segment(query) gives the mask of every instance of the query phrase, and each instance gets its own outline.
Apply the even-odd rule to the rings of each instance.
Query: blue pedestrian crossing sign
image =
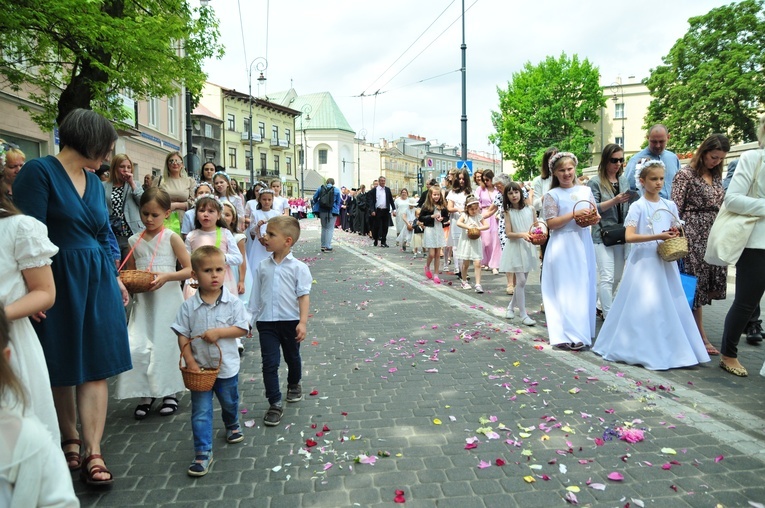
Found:
[[[457,161],[457,168],[458,170],[467,169],[471,177],[473,174],[473,161],[469,160],[459,160],[461,161]]]

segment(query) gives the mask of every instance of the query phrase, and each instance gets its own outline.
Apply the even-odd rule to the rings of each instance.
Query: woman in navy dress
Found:
[[[43,347],[50,376],[64,450],[70,470],[82,468],[81,479],[90,485],[107,485],[114,479],[102,460],[100,447],[105,424],[108,396],[107,378],[132,369],[124,308],[129,296],[118,278],[108,239],[110,225],[102,183],[92,171],[108,158],[118,135],[109,121],[91,110],[76,109],[66,117],[59,127],[60,151],[57,155],[31,160],[21,170],[14,183],[14,202],[23,212],[47,225],[50,240],[60,248],[53,260],[52,267],[57,293],[56,304],[46,313],[47,317],[34,325]],[[78,414],[82,431],[82,442],[76,425]]]

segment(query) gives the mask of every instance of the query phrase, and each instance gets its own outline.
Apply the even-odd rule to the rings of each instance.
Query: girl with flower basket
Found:
[[[684,292],[677,264],[663,260],[657,250],[657,243],[679,237],[677,209],[674,202],[662,198],[658,195],[664,185],[664,164],[658,160],[649,160],[635,172],[639,187],[643,186],[643,196],[631,206],[625,220],[625,238],[628,243],[634,243],[627,260],[623,281],[599,334],[593,351],[608,360],[643,366],[651,370],[663,370],[694,365],[710,361]]]

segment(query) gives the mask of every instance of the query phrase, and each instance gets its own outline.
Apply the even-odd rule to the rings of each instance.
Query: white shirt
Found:
[[[759,149],[745,152],[741,157],[725,196],[724,202],[725,206],[729,211],[743,215],[759,217],[746,244],[746,248],[753,249],[765,249],[765,168],[761,167],[765,162],[765,150]],[[757,194],[753,193],[753,182],[757,171]]]
[[[253,328],[257,321],[271,322],[278,321],[298,321],[300,317],[298,298],[310,294],[312,282],[312,276],[307,265],[296,259],[290,252],[280,263],[276,263],[271,252],[267,257],[261,262],[252,286],[248,308],[252,316],[252,322]]]
[[[386,196],[385,187],[379,185],[376,189],[376,208],[381,209],[389,208],[386,200]]]
[[[272,205],[272,209],[277,211],[278,215],[283,215],[284,210],[289,208],[289,204],[288,199],[282,196],[274,196]]]
[[[243,302],[238,298],[233,297],[224,285],[219,299],[212,305],[205,302],[201,299],[200,292],[196,293],[183,303],[178,312],[175,321],[171,326],[174,332],[189,338],[198,337],[209,329],[235,326],[244,330],[248,330],[248,321]],[[191,341],[192,353],[199,366],[205,368],[216,368],[218,364],[218,359],[222,358],[218,379],[228,379],[239,373],[240,359],[235,338],[225,338],[217,341],[222,356],[219,356],[216,346],[200,339]]]

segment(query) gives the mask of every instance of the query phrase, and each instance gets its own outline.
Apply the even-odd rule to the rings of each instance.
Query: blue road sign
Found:
[[[467,169],[471,177],[473,174],[473,161],[469,160],[465,161],[461,160],[457,162],[457,168],[458,170]]]

